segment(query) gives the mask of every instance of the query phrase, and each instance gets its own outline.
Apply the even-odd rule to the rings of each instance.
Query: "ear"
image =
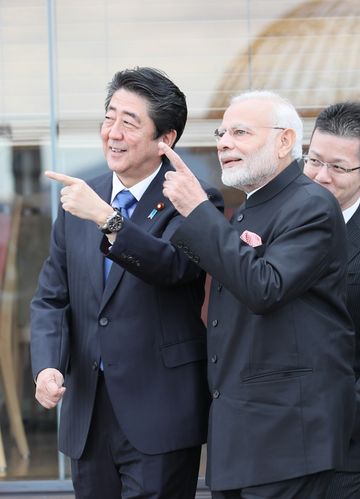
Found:
[[[284,158],[290,153],[293,148],[296,141],[296,133],[294,129],[290,128],[286,128],[286,129],[282,131],[278,138],[279,141],[278,146],[278,155],[280,159]]]
[[[163,142],[171,148],[176,140],[177,134],[176,130],[172,129],[161,137],[158,140]]]

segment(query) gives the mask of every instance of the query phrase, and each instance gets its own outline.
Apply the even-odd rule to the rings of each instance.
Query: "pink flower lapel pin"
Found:
[[[260,236],[255,233],[246,230],[240,235],[240,239],[246,243],[250,246],[255,247],[262,245],[262,241]]]

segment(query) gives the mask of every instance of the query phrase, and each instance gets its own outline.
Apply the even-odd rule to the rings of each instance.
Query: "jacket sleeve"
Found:
[[[64,212],[60,207],[58,217],[52,228],[50,248],[50,254],[44,264],[40,273],[38,287],[31,303],[31,356],[34,379],[42,369],[52,367],[64,372],[69,352],[69,301],[67,281],[66,254],[64,239]]]
[[[265,314],[301,295],[320,279],[323,273],[330,272],[330,267],[334,262],[334,270],[341,260],[341,237],[344,233],[344,225],[333,203],[324,204],[323,198],[312,196],[307,200],[305,208],[294,203],[286,214],[276,213],[277,224],[270,238],[258,247],[252,247],[241,240],[239,232],[236,227],[225,219],[209,202],[205,201],[193,211],[171,239],[178,248],[190,248],[193,253],[198,256],[200,266],[226,287],[236,298],[244,303],[256,314]],[[335,232],[339,238],[332,237]],[[266,228],[266,219],[262,223]]]
[[[125,219],[123,227],[117,236],[114,244],[110,246],[106,237],[102,240],[100,248],[103,253],[114,262],[120,265],[126,270],[150,284],[167,286],[176,285],[188,282],[198,277],[201,271],[198,262],[197,256],[191,253],[182,251],[171,243],[171,238],[183,223],[185,219],[173,208],[166,216],[159,218],[158,225],[154,225],[151,234],[130,220]],[[207,192],[215,211],[223,209],[223,200],[221,195],[216,189],[208,188]]]

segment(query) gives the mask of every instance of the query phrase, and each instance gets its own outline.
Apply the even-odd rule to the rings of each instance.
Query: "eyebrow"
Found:
[[[341,158],[336,158],[331,161],[327,163],[348,163],[348,160]],[[308,155],[311,154],[315,155],[316,156],[320,159],[321,156],[322,155],[317,152],[313,150],[309,149]]]
[[[141,119],[140,118],[137,114],[130,111],[125,110],[120,113],[123,114],[132,118],[138,123],[140,124],[141,123]],[[119,110],[115,107],[110,105],[108,108],[108,111],[117,111]]]
[[[252,130],[252,129],[257,127],[255,126],[247,125],[247,124],[239,122],[238,122],[228,127],[222,127],[221,125],[220,129],[229,128],[236,128],[243,129],[246,131]]]
[[[250,129],[252,127],[250,126],[249,126],[243,123],[235,123],[232,127],[232,128],[237,127],[246,129]]]

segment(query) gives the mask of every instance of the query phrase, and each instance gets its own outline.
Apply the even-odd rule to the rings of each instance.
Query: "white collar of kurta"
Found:
[[[246,193],[246,195],[247,199],[256,192],[266,185],[265,183],[264,185],[248,193]]]
[[[159,171],[162,164],[160,164],[158,168],[150,175],[138,183],[133,186],[129,189],[128,189],[138,202],[146,190]],[[110,204],[111,204],[118,193],[123,190],[127,188],[122,183],[117,176],[115,172],[113,172],[111,201]]]
[[[360,204],[360,196],[355,203],[352,206],[342,211],[345,222],[346,223],[347,223],[356,211],[358,208]]]

